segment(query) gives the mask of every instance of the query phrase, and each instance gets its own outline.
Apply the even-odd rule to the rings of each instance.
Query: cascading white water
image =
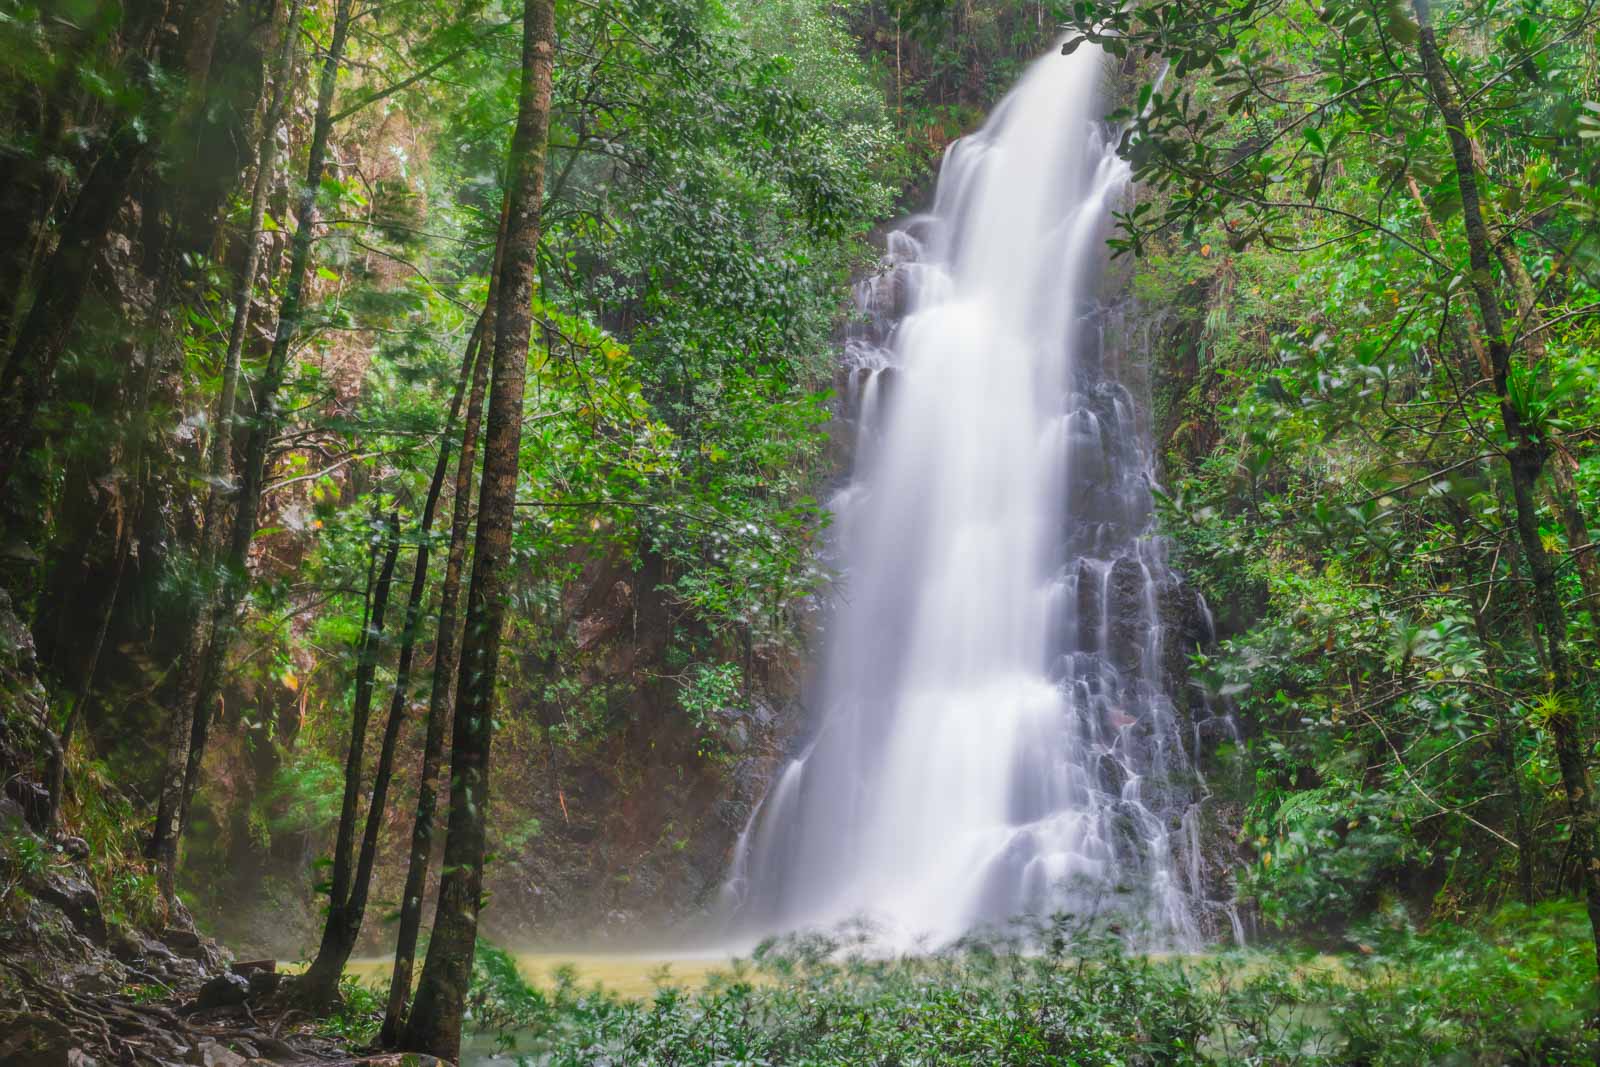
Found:
[[[885,270],[857,291],[868,322],[850,342],[844,416],[857,426],[855,476],[834,500],[841,603],[827,628],[816,730],[805,750],[782,771],[742,836],[725,894],[746,930],[773,933],[867,916],[887,939],[949,941],[984,923],[1027,913],[1112,914],[1151,942],[1192,943],[1199,864],[1178,862],[1195,790],[1165,667],[1164,601],[1180,588],[1153,533],[1149,452],[1132,399],[1102,341],[1105,316],[1096,298],[1112,211],[1125,191],[1129,173],[1097,116],[1102,54],[1089,47],[1040,59],[979,132],[954,144],[943,162],[934,209],[890,235]]]

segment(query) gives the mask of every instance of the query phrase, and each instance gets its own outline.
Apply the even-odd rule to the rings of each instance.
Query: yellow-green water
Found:
[[[712,974],[730,970],[732,961],[721,957],[677,958],[661,956],[571,952],[529,952],[514,954],[520,970],[529,982],[540,987],[552,986],[557,968],[572,967],[581,986],[598,984],[623,997],[649,998],[662,983],[694,988],[703,986]],[[387,985],[392,962],[389,958],[351,960],[346,970],[366,984]]]

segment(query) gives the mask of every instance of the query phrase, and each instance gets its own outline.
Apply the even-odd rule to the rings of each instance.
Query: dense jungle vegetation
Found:
[[[1581,0],[1169,0],[524,0],[0,0],[0,946],[0,1062],[192,1063],[157,1012],[199,991],[208,1008],[291,1011],[306,1039],[460,1057],[504,1039],[538,1063],[1591,1063],[1600,1019],[1600,811],[1593,796],[1600,658],[1600,407],[1600,10]],[[563,979],[536,989],[489,940],[581,937],[694,914],[712,897],[732,842],[797,728],[809,623],[829,589],[822,494],[842,462],[828,427],[851,281],[873,270],[880,228],[925,204],[941,154],[1055,41],[1106,50],[1106,112],[1138,181],[1113,243],[1152,380],[1161,521],[1180,570],[1216,611],[1218,641],[1193,657],[1188,682],[1240,731],[1201,739],[1208,853],[1245,919],[1251,947],[1199,960],[1146,959],[1062,916],[1022,956],[1001,936],[912,960],[876,960],[823,937],[778,942],[725,980],[637,1003]],[[304,974],[229,976],[197,923],[244,954],[308,960]],[[374,991],[341,979],[353,955],[396,951],[394,975]]]

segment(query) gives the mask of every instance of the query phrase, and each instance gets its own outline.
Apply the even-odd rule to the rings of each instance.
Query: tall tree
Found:
[[[370,793],[359,855],[352,873],[347,843],[352,840],[359,811],[355,800],[360,790],[360,751],[371,701],[370,671],[367,675],[366,706],[358,705],[360,734],[353,727],[345,788],[346,803],[341,811],[335,872],[319,952],[298,985],[302,1002],[321,1009],[336,1002],[339,982],[361,930],[376,861],[379,834],[385,816],[396,751],[410,702],[412,669],[431,556],[432,527],[450,463],[456,421],[476,364],[480,361],[482,318],[467,345],[441,438],[439,452],[415,535],[417,543],[413,576],[407,600],[393,691]],[[338,865],[342,859],[346,869],[342,876]],[[363,691],[358,677],[358,702]]]
[[[490,359],[486,354],[494,348],[492,315],[498,290],[499,252],[504,243],[505,211],[497,240],[486,305],[474,339],[476,352],[456,474],[449,546],[439,605],[433,667],[418,788],[405,883],[401,898],[394,965],[379,1044],[394,1048],[402,1036],[410,1000],[427,873],[433,849],[438,775],[460,649],[459,598],[472,510],[472,487]]]
[[[555,25],[553,0],[525,0],[518,115],[509,155],[507,216],[495,313],[493,376],[485,426],[483,472],[454,718],[449,810],[442,876],[434,926],[415,1003],[401,1043],[404,1048],[455,1060],[459,1054],[463,1013],[471,975],[483,885],[489,793],[489,763],[499,654],[505,616],[512,528],[514,522],[527,363],[530,343],[553,76]]]
[[[336,999],[338,984],[359,930],[366,890],[358,884],[355,857],[356,830],[359,822],[365,748],[378,664],[382,648],[388,604],[400,543],[398,514],[391,514],[383,524],[381,536],[374,535],[373,558],[382,552],[382,562],[372,587],[367,622],[359,643],[339,821],[328,886],[328,908],[318,955],[295,986],[300,999],[313,1008],[324,1009]]]
[[[248,588],[249,549],[257,534],[269,447],[280,426],[279,394],[287,378],[292,345],[299,336],[314,234],[317,227],[317,200],[326,163],[337,79],[352,21],[352,0],[338,0],[328,49],[323,62],[304,185],[300,189],[296,207],[296,224],[272,348],[255,393],[254,415],[244,452],[236,505],[219,588],[206,609],[205,639],[192,644],[180,666],[177,704],[169,721],[166,762],[156,816],[147,851],[158,862],[160,879],[169,898],[174,885],[178,842],[187,820],[187,808],[197,786],[208,733],[211,710],[220,689],[222,670],[230,649],[239,606]]]

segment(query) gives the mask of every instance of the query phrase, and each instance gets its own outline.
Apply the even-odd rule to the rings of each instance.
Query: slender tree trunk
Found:
[[[428,866],[432,855],[437,780],[459,652],[459,597],[472,505],[472,484],[484,397],[493,347],[493,314],[498,286],[499,252],[504,243],[505,211],[491,271],[486,311],[480,318],[475,340],[477,347],[455,481],[450,542],[440,600],[433,669],[416,806],[405,886],[402,894],[393,971],[383,1027],[378,1041],[381,1047],[394,1048],[401,1039],[409,1005]]]
[[[1552,445],[1549,461],[1552,485],[1551,498],[1561,518],[1584,594],[1583,607],[1593,614],[1600,608],[1600,562],[1591,546],[1590,533],[1580,505],[1573,476],[1577,463],[1558,435],[1550,433]],[[1546,352],[1545,332],[1537,304],[1537,290],[1514,243],[1513,235],[1501,228],[1494,245],[1495,253],[1512,284],[1528,367],[1535,371],[1543,366]]]
[[[374,583],[370,610],[359,648],[340,816],[331,872],[328,912],[318,954],[296,985],[297,998],[312,1007],[321,1008],[335,1001],[340,978],[359,927],[359,917],[352,927],[349,908],[354,880],[354,857],[356,826],[359,817],[365,746],[388,602],[399,550],[399,516],[389,516],[381,546],[383,561]],[[381,549],[374,543],[374,555]]]
[[[227,484],[243,346],[250,319],[255,279],[262,258],[261,245],[266,205],[276,164],[276,129],[285,109],[296,56],[302,0],[293,0],[287,16],[272,98],[264,122],[253,187],[245,264],[234,286],[234,308],[215,423],[205,457],[206,496],[201,519],[200,573],[204,582],[214,581],[221,538],[218,528]],[[213,699],[220,687],[220,663],[214,654],[215,620],[208,601],[196,612],[180,666],[177,706],[193,705],[193,712],[175,717],[186,721],[187,734],[176,742],[183,750],[184,774],[177,802],[177,835],[187,828],[190,809],[198,784],[209,733]]]
[[[1549,691],[1559,704],[1549,721],[1571,822],[1571,850],[1580,869],[1596,958],[1600,962],[1600,866],[1594,862],[1596,814],[1583,740],[1578,726],[1567,647],[1566,621],[1553,566],[1541,540],[1535,495],[1537,482],[1548,455],[1548,445],[1538,436],[1538,428],[1525,426],[1509,398],[1508,380],[1511,358],[1500,301],[1492,276],[1491,240],[1481,207],[1477,172],[1465,118],[1451,88],[1450,77],[1438,45],[1428,0],[1411,0],[1419,27],[1419,52],[1431,95],[1445,123],[1461,197],[1462,218],[1470,253],[1470,283],[1478,305],[1491,358],[1503,425],[1512,446],[1508,455],[1518,536],[1531,573],[1535,605],[1543,630]],[[1596,992],[1600,994],[1600,976],[1597,972]]]
[[[242,268],[234,283],[233,298],[234,310],[225,357],[217,413],[207,451],[205,465],[207,491],[202,522],[202,535],[208,548],[217,544],[215,528],[224,495],[223,488],[228,472],[233,435],[233,424],[244,343],[251,317],[255,282],[262,259],[262,246],[267,200],[271,192],[277,157],[277,131],[286,107],[296,58],[302,0],[290,0],[270,103],[260,132],[248,223],[245,235],[246,258]]]
[[[248,568],[249,550],[256,533],[266,474],[266,454],[281,421],[277,397],[286,379],[291,345],[298,335],[316,218],[316,199],[325,167],[337,74],[350,29],[352,0],[338,0],[330,44],[322,68],[305,183],[298,197],[297,222],[273,346],[256,392],[255,415],[246,446],[237,506],[218,593],[212,599],[205,628],[212,636],[180,668],[180,691],[168,737],[168,753],[156,820],[147,854],[159,863],[161,884],[169,893],[175,877],[177,845],[185,821],[188,802],[196,789],[205,740],[204,720],[221,689],[221,673],[232,643],[237,612],[249,584]]]
[[[1521,774],[1516,755],[1515,735],[1511,721],[1511,710],[1502,704],[1495,709],[1493,748],[1501,764],[1501,771],[1512,813],[1512,838],[1516,846],[1518,889],[1521,902],[1530,906],[1534,903],[1533,850],[1525,813]],[[1490,629],[1477,601],[1469,594],[1467,598],[1479,642],[1485,648],[1490,683],[1499,686],[1501,673],[1498,650],[1490,638]],[[1458,543],[1465,543],[1466,533],[1462,517],[1458,514],[1455,521]]]
[[[529,345],[532,328],[531,307],[536,271],[553,71],[554,13],[552,0],[525,0],[518,120],[510,151],[508,216],[495,314],[493,382],[488,404],[478,522],[454,717],[450,799],[444,865],[434,926],[418,992],[402,1046],[453,1061],[459,1056],[462,1020],[471,975],[482,891],[489,795],[489,761],[497,670],[504,619]]]
[[[359,856],[346,900],[330,905],[319,954],[307,972],[303,999],[319,1008],[332,1004],[336,998],[338,981],[353,950],[363,922],[394,763],[394,757],[410,701],[411,673],[431,554],[431,530],[449,466],[456,421],[479,351],[480,324],[469,341],[451,403],[426,501],[417,529],[418,544],[412,581],[406,607],[394,687],[374,776]]]
[[[0,377],[0,491],[0,496],[9,495],[17,468],[35,444],[35,417],[49,390],[60,357],[68,341],[90,282],[95,258],[103,247],[134,175],[146,156],[147,144],[139,126],[130,123],[115,133],[108,147],[92,169],[71,212],[64,223],[58,244],[38,285],[38,294],[23,322]]]

